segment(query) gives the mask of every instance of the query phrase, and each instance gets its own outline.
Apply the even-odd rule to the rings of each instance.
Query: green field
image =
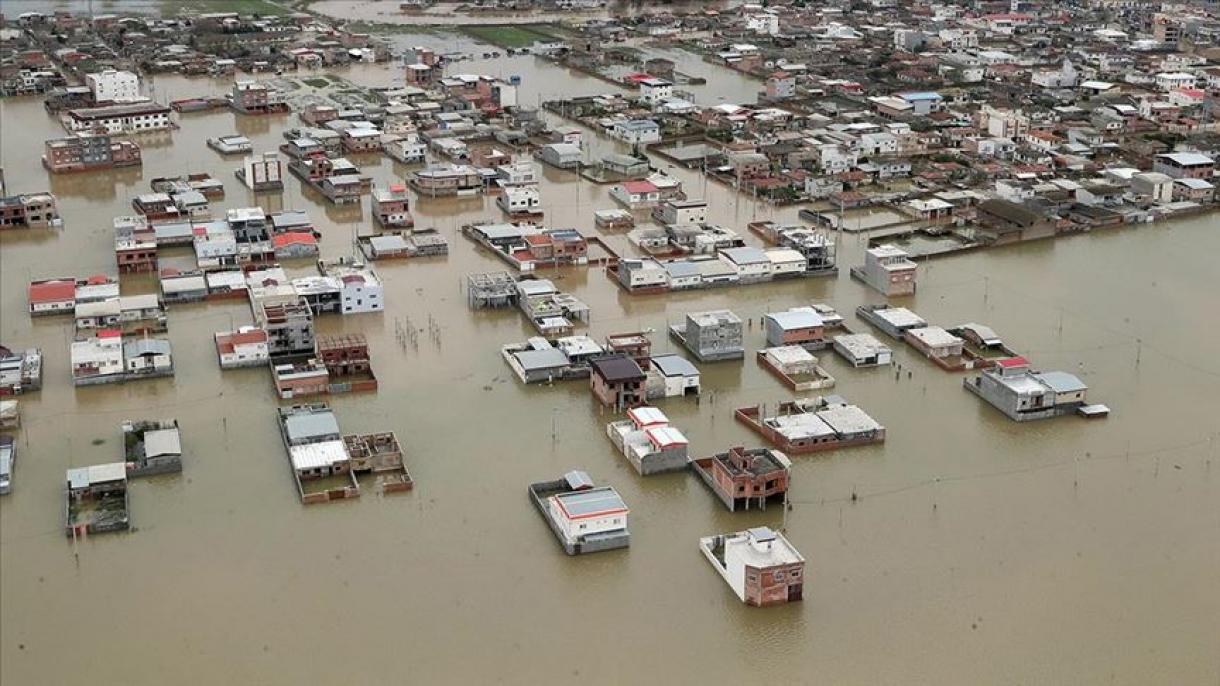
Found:
[[[518,48],[527,47],[538,41],[553,41],[557,38],[535,26],[503,25],[469,25],[461,27],[465,33],[484,42],[504,48]]]
[[[288,14],[291,10],[270,0],[162,0],[162,12],[167,15],[175,15],[179,13],[190,11],[200,13],[235,12],[243,15],[256,14],[264,16]]]

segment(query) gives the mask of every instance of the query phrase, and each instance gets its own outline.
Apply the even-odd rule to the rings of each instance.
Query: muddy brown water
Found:
[[[239,118],[228,112],[182,115],[180,131],[146,139],[143,169],[49,178],[38,162],[43,140],[63,133],[35,99],[0,100],[3,162],[11,193],[49,189],[58,194],[65,229],[0,234],[0,341],[14,348],[40,346],[46,357],[44,389],[21,399],[23,418],[14,491],[0,500],[0,682],[6,684],[341,683],[680,683],[1203,684],[1220,680],[1220,368],[1215,341],[1219,286],[1220,220],[1213,216],[940,259],[921,268],[919,294],[899,301],[938,325],[984,322],[1041,367],[1078,373],[1114,414],[1103,421],[1070,417],[1019,426],[962,390],[960,379],[898,347],[901,370],[852,370],[831,355],[822,356],[841,393],[887,426],[886,444],[796,458],[787,533],[809,565],[804,602],[770,610],[744,608],[696,550],[699,536],[785,522],[780,509],[731,515],[689,474],[639,478],[603,434],[614,415],[596,406],[582,382],[524,388],[501,361],[498,347],[533,335],[517,311],[468,311],[460,285],[466,273],[502,269],[496,259],[455,232],[464,221],[500,215],[491,198],[418,200],[416,224],[435,226],[450,238],[449,257],[376,265],[388,289],[385,313],[320,319],[320,332],[360,331],[370,340],[380,392],[331,399],[345,432],[394,430],[406,449],[414,492],[307,507],[300,505],[276,430],[272,385],[265,369],[220,372],[211,334],[251,320],[243,302],[174,306],[169,317],[178,373],[174,378],[74,390],[67,371],[71,320],[28,318],[24,287],[31,278],[113,272],[111,221],[156,177],[208,170],[227,186],[222,208],[257,204],[232,175],[237,163],[205,148],[205,138],[238,131],[270,150],[295,117]],[[726,307],[749,319],[746,362],[702,365],[704,397],[660,404],[699,455],[760,441],[731,418],[733,408],[792,397],[753,361],[766,311],[822,300],[846,312],[881,299],[846,277],[654,297],[629,297],[592,269],[545,272],[592,306],[591,335],[652,327],[656,351],[675,350],[662,332],[687,311]],[[138,480],[130,488],[133,533],[93,536],[79,546],[79,563],[61,531],[64,469],[119,459],[121,420],[163,416],[181,420],[186,464],[182,475]],[[628,550],[569,559],[527,500],[525,486],[575,467],[618,489],[631,508],[633,542]],[[259,198],[265,207],[306,209],[319,227],[326,257],[348,254],[354,229],[369,226],[368,206],[332,208],[290,176],[283,194]],[[592,210],[611,207],[607,189],[548,169],[541,187],[549,223],[592,231]],[[707,195],[714,221],[743,231],[752,219],[796,220],[796,207],[776,211],[677,169],[692,196]],[[161,77],[157,93],[181,97],[219,91],[225,82]],[[379,184],[402,178],[409,168],[373,156],[362,163]],[[860,263],[864,239],[851,236],[841,246],[842,266]],[[396,321],[421,328],[417,348],[395,342]],[[153,280],[123,278],[127,293],[155,289]],[[360,67],[351,78],[388,79],[391,71]],[[551,84],[558,70],[530,74]],[[871,330],[849,313],[853,329]]]

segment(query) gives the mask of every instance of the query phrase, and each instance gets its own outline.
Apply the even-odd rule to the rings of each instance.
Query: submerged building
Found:
[[[1049,418],[1080,411],[1090,415],[1106,413],[1103,406],[1084,412],[1093,406],[1087,405],[1087,385],[1074,375],[1063,371],[1040,372],[1034,371],[1025,357],[1014,357],[1000,360],[992,367],[983,370],[980,375],[962,380],[964,387],[1015,421],[1026,421]]]
[[[654,407],[638,407],[627,410],[627,419],[612,422],[607,425],[607,435],[641,476],[680,470],[686,467],[688,460],[688,441],[679,429],[670,425],[667,417],[662,411]]]
[[[767,606],[802,600],[805,560],[783,535],[766,527],[758,527],[735,533],[700,538],[700,550],[738,597],[749,606]]]
[[[867,250],[863,267],[853,267],[850,272],[853,277],[858,279],[874,290],[887,296],[912,295],[916,289],[916,278],[917,264],[911,260],[906,252],[892,245],[886,244]]]
[[[530,484],[529,489],[530,498],[548,524],[568,555],[575,555],[628,547],[630,540],[627,519],[630,510],[613,487],[595,487],[589,476],[583,471],[570,471],[559,480]]]
[[[687,314],[684,324],[671,325],[669,334],[676,339],[701,362],[742,359],[744,355],[742,321],[737,315],[728,310],[714,310]]]

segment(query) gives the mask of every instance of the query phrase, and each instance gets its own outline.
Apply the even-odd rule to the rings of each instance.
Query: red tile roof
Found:
[[[277,234],[272,237],[273,244],[277,247],[282,247],[290,245],[317,245],[317,239],[310,232],[284,232],[286,233]]]
[[[654,184],[646,180],[637,180],[633,181],[627,181],[622,184],[624,188],[628,193],[637,194],[652,193],[658,190]]]
[[[72,301],[75,297],[75,284],[73,280],[65,279],[31,283],[29,287],[29,303],[42,303]]]

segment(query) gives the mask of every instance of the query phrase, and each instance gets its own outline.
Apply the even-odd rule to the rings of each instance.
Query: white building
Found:
[[[60,122],[68,132],[73,133],[119,135],[171,129],[174,125],[171,119],[171,109],[167,106],[152,102],[139,101],[135,102],[69,110],[61,115]]]
[[[855,150],[839,144],[826,144],[818,147],[819,162],[821,169],[827,174],[835,174],[848,171],[857,165],[858,157]]]
[[[247,187],[256,191],[282,188],[283,183],[282,170],[282,164],[277,153],[273,152],[265,152],[261,155],[244,159],[241,179]]]
[[[627,519],[630,510],[612,487],[596,487],[571,491],[549,497],[546,502],[549,517],[555,524],[565,546],[573,546],[583,540],[588,541],[590,536],[598,535],[610,538],[616,535],[626,535],[628,530]]]
[[[1060,69],[1039,71],[1035,72],[1030,79],[1033,84],[1046,88],[1071,88],[1076,86],[1078,81],[1078,74],[1069,59],[1065,59]]]
[[[395,160],[405,164],[421,163],[425,161],[427,146],[419,137],[417,133],[413,132],[387,140],[383,136],[383,148],[388,155]]]
[[[638,259],[628,258],[620,261],[618,272],[620,282],[630,290],[665,288],[669,283],[669,275],[665,268],[658,262],[651,258],[644,258]]]
[[[779,34],[779,18],[777,14],[764,11],[746,15],[746,29],[759,34],[775,36]]]
[[[655,218],[664,224],[674,225],[695,224],[704,224],[707,220],[707,202],[702,200],[672,200],[659,205],[654,211]]]
[[[767,256],[761,249],[751,246],[722,249],[716,254],[720,260],[732,267],[738,277],[738,281],[742,283],[756,282],[770,278],[772,269],[771,263]]]
[[[851,273],[878,292],[888,296],[906,295],[913,294],[916,288],[916,263],[911,260],[906,252],[889,243],[866,250],[863,268],[853,268]]]
[[[73,342],[70,349],[73,381],[75,385],[82,385],[120,380],[124,372],[123,342],[120,335],[115,332],[105,331],[97,337]]]
[[[937,35],[944,45],[954,51],[960,51],[978,47],[979,42],[978,33],[973,30],[952,28],[954,29],[942,29]]]
[[[235,331],[215,333],[215,340],[221,369],[231,369],[243,367],[252,367],[266,365],[269,361],[268,335],[263,329],[252,326],[243,326]]]
[[[870,333],[836,335],[833,340],[834,350],[854,367],[880,366],[890,364],[892,359],[892,350]]]
[[[634,119],[616,121],[610,135],[629,144],[647,144],[659,142],[661,138],[660,126],[654,121],[649,119]]]
[[[140,94],[139,77],[132,72],[107,69],[97,73],[88,74],[86,78],[87,84],[93,95],[95,103],[128,103],[143,100]]]
[[[538,212],[541,206],[540,194],[536,186],[516,186],[506,188],[502,194],[497,197],[496,204],[506,213],[510,215]]]
[[[678,429],[670,425],[666,416],[656,407],[638,407],[627,410],[628,419],[612,422],[607,425],[607,435],[641,476],[685,469],[688,461],[688,441]]]
[[[326,275],[334,278],[340,281],[342,313],[348,314],[380,311],[384,310],[384,286],[372,269],[360,264],[339,264],[326,267]]]
[[[754,606],[781,604],[803,598],[805,560],[783,535],[766,527],[759,527],[732,534],[700,538],[700,549],[740,600]]]
[[[899,146],[898,138],[892,134],[887,132],[863,133],[859,138],[858,149],[860,154],[866,156],[877,155],[894,154],[898,152]]]
[[[660,191],[653,183],[647,180],[634,180],[624,182],[611,188],[609,194],[612,199],[629,208],[633,209],[654,206],[660,199]]]
[[[496,167],[497,178],[500,185],[505,187],[510,186],[528,185],[537,183],[539,178],[534,165],[527,161],[520,161]]]
[[[669,81],[657,78],[651,78],[638,81],[641,99],[646,103],[653,106],[673,96],[673,84]]]
[[[654,377],[659,382],[662,392],[662,397],[681,397],[687,395],[698,395],[700,391],[700,380],[701,376],[698,368],[685,358],[676,354],[668,353],[652,355],[649,362],[649,380],[650,392]]]
[[[1155,204],[1167,204],[1173,201],[1173,178],[1165,174],[1157,172],[1145,172],[1132,175],[1130,181],[1130,188],[1132,193],[1142,198],[1146,198]]]
[[[1156,75],[1155,80],[1157,87],[1164,91],[1171,91],[1179,89],[1192,89],[1196,87],[1197,78],[1192,74],[1184,72],[1164,72]]]

